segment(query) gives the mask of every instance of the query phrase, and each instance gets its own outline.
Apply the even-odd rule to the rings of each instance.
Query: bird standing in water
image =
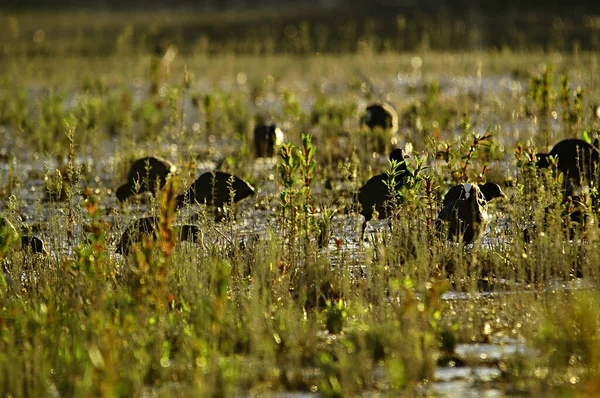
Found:
[[[480,238],[485,230],[489,219],[486,199],[478,185],[466,183],[460,188],[455,187],[451,188],[447,194],[448,200],[444,199],[444,206],[438,215],[437,228],[441,233],[447,233],[447,239],[452,240],[458,240],[462,239],[463,244],[468,244]],[[455,199],[456,193],[460,189],[464,193]]]
[[[536,166],[540,168],[546,168],[550,166],[550,157],[556,157],[558,161],[558,170],[564,173],[565,177],[565,187],[570,195],[570,188],[567,184],[572,184],[579,186],[586,182],[592,186],[598,186],[598,176],[600,172],[598,169],[600,162],[600,153],[597,148],[583,140],[577,139],[566,139],[556,144],[548,154],[540,153],[536,155]]]
[[[138,244],[142,242],[143,237],[155,238],[155,232],[159,227],[159,217],[144,217],[132,221],[122,234],[116,247],[116,253],[126,256],[129,254],[134,244]],[[180,226],[174,226],[174,230],[177,232],[177,236],[180,241],[187,241],[196,242],[200,235],[200,231],[198,227],[194,225],[184,225]]]
[[[467,188],[470,189],[470,183],[456,185],[449,189],[444,197],[443,202],[443,207],[456,200],[463,199],[467,198]],[[498,184],[488,182],[482,185],[478,185],[478,187],[487,202],[489,202],[496,198],[505,198],[506,196]]]
[[[270,157],[274,156],[276,148],[283,143],[283,132],[274,123],[270,124],[261,124],[256,125],[254,129],[254,150],[256,157]]]
[[[372,177],[358,190],[358,201],[362,207],[360,213],[365,219],[362,226],[361,236],[363,235],[368,221],[373,217],[374,209],[377,211],[379,219],[385,219],[389,217],[390,200],[393,198],[393,193],[389,190],[397,191],[404,185],[405,177],[408,172],[406,164],[406,159],[410,157],[400,148],[396,148],[389,154],[389,160],[396,163],[395,178],[395,183],[394,187],[389,187],[387,183],[389,177],[387,173],[383,173]]]
[[[116,197],[122,202],[132,196],[145,192],[151,192],[153,195],[158,189],[162,189],[166,183],[168,175],[176,171],[175,166],[165,160],[154,157],[145,157],[134,161],[127,175],[127,182],[116,189]]]
[[[222,210],[224,206],[233,204],[255,194],[254,188],[249,184],[237,177],[227,173],[217,171],[213,172],[207,172],[198,177],[187,190],[176,198],[176,208],[180,208],[187,203],[193,204],[195,203],[213,206],[218,210]]]

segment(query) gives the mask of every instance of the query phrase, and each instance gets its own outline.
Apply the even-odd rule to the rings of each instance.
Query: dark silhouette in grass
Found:
[[[38,253],[48,255],[44,242],[38,237],[32,235],[28,235],[24,234],[25,235],[21,235],[21,250],[33,253]]]
[[[548,154],[542,153],[536,155],[536,166],[540,168],[546,168],[550,166],[550,157],[553,156],[558,159],[558,170],[564,173],[565,178],[564,182],[566,188],[569,188],[568,182],[573,183],[578,186],[585,182],[593,186],[597,186],[598,178],[598,165],[600,161],[600,154],[596,148],[585,141],[578,139],[566,139],[556,144]]]
[[[365,114],[360,118],[360,124],[367,127],[371,130],[378,128],[385,130],[389,130],[392,134],[396,132],[398,128],[398,119],[397,112],[389,105],[385,103],[375,103],[367,106]]]
[[[398,117],[396,112],[390,105],[383,103],[378,103],[367,106],[365,114],[360,118],[360,124],[362,128],[367,134],[361,135],[364,141],[360,144],[366,148],[372,149],[376,152],[383,153],[390,147],[392,136],[398,131]]]
[[[254,149],[256,157],[270,157],[274,156],[276,148],[283,143],[283,133],[274,123],[270,124],[266,124],[258,123],[254,129]]]
[[[439,214],[436,222],[437,230],[443,234],[447,232],[447,239],[452,240],[460,240],[461,236],[464,245],[468,244],[478,239],[484,232],[488,222],[487,205],[484,195],[478,186],[473,184],[462,184],[464,191],[464,198],[455,199],[448,202],[443,207]],[[451,190],[457,188],[453,187]]]
[[[450,188],[444,197],[443,202],[443,207],[447,206],[451,202],[462,199],[466,199],[467,195],[467,187],[470,192],[471,184],[465,183],[467,184],[459,184],[454,186]],[[505,198],[506,196],[498,184],[488,182],[480,186],[478,183],[478,187],[487,202],[500,197]]]
[[[25,231],[23,234],[19,234],[17,230],[9,220],[0,216],[0,245],[3,248],[13,247],[14,249],[18,243],[20,250],[32,253],[38,253],[46,255],[48,254],[43,241],[39,238]]]
[[[130,253],[134,244],[140,244],[144,236],[154,238],[155,234],[159,227],[159,217],[144,217],[131,222],[121,236],[116,248],[116,253],[126,256]],[[186,241],[197,242],[200,232],[199,228],[194,225],[173,226],[180,241]]]
[[[163,188],[170,173],[175,171],[175,167],[168,161],[154,157],[145,157],[134,161],[127,175],[127,182],[116,189],[116,197],[122,202],[134,195],[145,192],[150,192],[153,194],[159,189]],[[139,184],[139,189],[136,190],[136,184]]]
[[[368,221],[372,219],[375,208],[378,214],[378,219],[385,219],[389,217],[388,211],[390,207],[389,202],[393,197],[387,184],[388,178],[387,172],[371,177],[358,191],[358,201],[362,207],[360,213],[365,219],[362,226],[361,236],[363,235]],[[408,174],[406,163],[406,158],[409,158],[402,149],[396,148],[389,154],[389,159],[397,163],[394,191],[398,191],[404,184],[405,178]]]
[[[255,191],[253,187],[239,178],[224,172],[214,171],[216,172],[207,172],[198,177],[186,192],[176,197],[176,208],[179,209],[187,203],[207,204],[221,210],[226,205],[230,205],[255,194]]]

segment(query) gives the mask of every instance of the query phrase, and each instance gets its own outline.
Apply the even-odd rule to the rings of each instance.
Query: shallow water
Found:
[[[18,199],[20,207],[13,210],[20,215],[23,225],[32,227],[35,233],[46,239],[53,261],[58,262],[62,255],[70,255],[74,247],[82,243],[84,213],[70,214],[71,205],[45,201],[44,187],[48,178],[54,176],[59,163],[54,157],[32,152],[15,131],[0,127],[0,134],[5,138],[0,145],[0,186],[7,186],[10,172],[18,182],[13,193]],[[467,362],[469,366],[437,367],[434,377],[424,389],[423,394],[442,396],[508,396],[497,362],[516,355],[531,357],[540,353],[516,339],[494,339],[488,344],[458,344],[455,355]],[[252,174],[259,183],[256,196],[240,203],[237,210],[237,220],[232,229],[217,225],[214,239],[188,248],[202,251],[202,245],[235,244],[245,243],[257,236],[261,239],[267,239],[270,233],[276,233],[279,186],[275,159],[259,159],[251,165]],[[120,182],[115,178],[119,143],[116,139],[99,144],[96,150],[103,155],[96,159],[92,153],[79,153],[75,164],[85,169],[85,186],[95,191],[103,199],[99,206],[103,217],[112,227],[109,238],[110,248],[114,248],[119,237],[131,220],[148,215],[153,207],[147,200],[121,206],[113,192]],[[367,270],[366,252],[375,247],[379,235],[387,233],[388,221],[369,222],[364,241],[360,235],[361,216],[353,214],[338,214],[332,220],[331,235],[328,245],[320,250],[326,252],[333,269],[348,269],[354,278],[363,278]],[[440,78],[440,96],[447,101],[470,95],[489,95],[486,100],[492,102],[501,96],[515,98],[522,96],[527,89],[526,85],[505,75],[477,79],[472,77]],[[531,119],[502,120],[506,113],[496,114],[494,107],[486,107],[478,114],[474,130],[482,135],[490,125],[502,122],[504,130],[497,137],[499,144],[505,147],[505,160],[492,163],[492,167],[501,170],[505,178],[514,173],[513,156],[509,148],[538,127]],[[503,291],[469,293],[450,291],[442,295],[442,300],[453,301],[470,300],[474,298],[490,298],[522,292],[526,286],[513,283]],[[397,77],[381,84],[381,91],[392,90],[399,97],[423,84],[422,80],[400,73]],[[250,109],[278,114],[282,112],[281,94],[270,93],[254,101],[248,97],[245,104]],[[509,242],[500,233],[510,225],[507,219],[497,221],[495,232],[489,227],[482,246],[487,249],[506,246]],[[242,143],[215,139],[210,142],[202,142],[190,150],[199,153],[209,145],[220,154],[235,154]],[[555,280],[541,290],[550,293],[564,290],[598,288],[582,280],[567,281]],[[325,80],[320,86],[321,92],[330,95],[347,94],[347,85]],[[309,87],[300,83],[294,89],[303,96],[300,101],[302,107],[307,113],[312,107],[316,97],[309,93]],[[181,385],[175,383],[146,391],[142,396],[156,396],[174,394],[181,390]],[[184,123],[191,127],[201,117],[195,108],[186,102]],[[217,167],[218,159],[201,159],[197,166],[197,175]],[[189,223],[189,218],[198,212],[198,208],[186,208],[177,217],[176,224]],[[148,88],[138,84],[133,86],[133,101],[141,102]],[[178,145],[165,143],[163,148],[174,160],[181,156]],[[315,395],[305,392],[274,394],[278,397],[302,398]],[[69,93],[63,102],[66,107],[72,107],[78,99],[78,93]],[[42,88],[28,90],[28,97],[33,100],[45,92]],[[150,152],[158,150],[150,144],[141,144],[136,150]],[[431,158],[427,164],[437,172],[444,166]],[[196,89],[204,91],[214,88],[208,82],[199,82]],[[237,90],[236,86],[221,81],[219,88],[223,90]],[[0,211],[10,212],[9,200],[1,200]],[[328,194],[321,185],[314,186],[315,195]],[[352,185],[346,181],[339,184],[340,189],[350,191]],[[59,234],[49,232],[57,230],[56,226],[70,226],[69,233],[63,228]],[[77,195],[72,199],[77,208],[81,208],[81,198]],[[385,167],[387,162],[384,156],[378,159],[378,166]],[[359,108],[364,107],[368,101],[357,98]],[[354,127],[358,121],[350,120],[345,123]],[[456,126],[452,132],[459,134]]]

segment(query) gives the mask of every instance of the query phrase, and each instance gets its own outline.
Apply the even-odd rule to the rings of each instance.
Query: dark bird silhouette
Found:
[[[283,143],[283,132],[274,124],[261,124],[256,125],[254,129],[254,148],[256,157],[270,157],[274,156],[276,148]]]
[[[21,250],[28,252],[34,253],[38,253],[48,255],[48,253],[46,249],[43,241],[39,238],[35,236],[29,235],[21,235]]]
[[[198,177],[186,192],[176,197],[176,205],[178,209],[186,203],[194,203],[205,204],[220,208],[227,204],[232,204],[232,190],[233,192],[233,204],[255,194],[255,191],[253,187],[239,178],[227,173],[217,171],[215,172],[207,172]]]
[[[9,220],[0,216],[0,247],[12,247],[16,248],[16,244],[20,244],[20,249],[25,252],[38,253],[47,255],[48,254],[43,241],[39,238],[30,234],[30,233],[19,234],[17,230]]]
[[[361,206],[360,214],[364,216],[365,220],[362,226],[362,231],[363,235],[366,227],[366,223],[373,217],[373,208],[377,211],[379,219],[385,219],[389,217],[388,211],[390,207],[385,204],[393,198],[386,183],[388,179],[387,173],[382,173],[369,179],[366,184],[361,187],[358,192],[358,201]],[[408,172],[405,161],[408,157],[401,148],[396,148],[390,153],[389,158],[397,163],[395,182],[394,191],[399,190],[403,185]]]
[[[126,183],[117,188],[116,195],[121,202],[134,195],[145,192],[150,192],[154,194],[158,189],[162,189],[166,183],[167,177],[169,174],[175,171],[175,167],[168,161],[154,157],[145,157],[135,161],[130,168],[127,177]],[[139,189],[136,190],[136,184],[139,184]]]
[[[155,236],[155,232],[158,228],[159,217],[146,217],[134,220],[128,225],[128,226],[121,236],[116,248],[116,253],[126,256],[129,254],[133,245],[141,243],[144,236],[154,238]],[[198,227],[194,225],[183,225],[181,226],[175,226],[174,228],[180,241],[186,241],[197,242],[200,232]]]
[[[462,237],[463,244],[468,244],[479,238],[484,232],[488,222],[487,205],[484,195],[478,186],[473,184],[462,184],[465,193],[464,198],[452,200],[445,205],[440,212],[436,223],[438,231],[443,233],[447,232],[447,238],[450,240],[458,240]]]
[[[365,114],[360,118],[360,126],[368,133],[361,136],[365,141],[361,144],[367,148],[372,149],[376,152],[383,153],[389,148],[392,141],[392,136],[397,133],[398,127],[398,117],[396,112],[390,105],[383,103],[378,103],[367,106]]]
[[[444,197],[443,202],[443,207],[454,201],[467,198],[467,192],[470,192],[471,186],[473,184],[466,183],[456,185],[450,188]],[[482,185],[478,185],[478,187],[487,202],[500,197],[505,198],[506,196],[498,184],[488,182]]]
[[[372,130],[379,128],[385,130],[389,130],[392,134],[396,132],[398,128],[398,116],[396,111],[389,104],[383,103],[370,104],[366,109],[366,113],[360,118],[360,124],[367,127]]]
[[[583,182],[587,182],[594,186],[597,186],[598,172],[598,165],[600,161],[600,154],[596,148],[585,141],[578,139],[566,139],[556,144],[548,154],[541,153],[536,155],[536,165],[540,168],[546,168],[550,166],[550,156],[554,156],[558,158],[558,170],[564,173],[565,177],[565,184],[570,181],[577,185],[581,185]]]
[[[130,223],[121,236],[116,248],[116,252],[123,255],[129,254],[130,249],[133,243],[137,243],[141,242],[143,236],[153,236],[155,228],[158,226],[158,219],[155,217],[145,217],[133,221]]]

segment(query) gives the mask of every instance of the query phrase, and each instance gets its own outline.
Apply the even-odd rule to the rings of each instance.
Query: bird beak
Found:
[[[404,154],[404,159],[409,159],[412,157],[408,154]]]

